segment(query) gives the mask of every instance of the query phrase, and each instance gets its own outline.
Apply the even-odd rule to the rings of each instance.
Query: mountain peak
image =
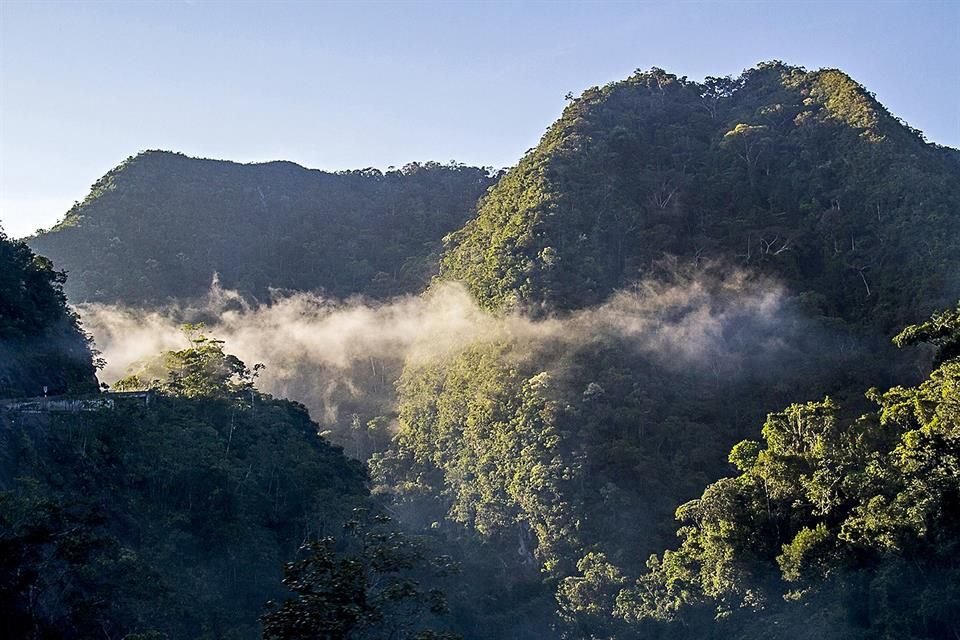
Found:
[[[849,299],[846,312],[855,315],[886,308],[893,316],[899,299],[913,293],[902,289],[902,252],[920,251],[926,256],[908,266],[915,271],[911,284],[928,290],[930,300],[943,301],[947,290],[942,263],[924,263],[936,255],[959,271],[960,240],[960,177],[955,161],[894,118],[866,89],[836,68],[811,71],[776,61],[759,64],[736,78],[708,78],[698,83],[656,68],[584,92],[568,106],[538,144],[482,201],[478,216],[450,238],[441,277],[465,281],[481,303],[493,309],[515,305],[552,311],[590,306],[639,279],[664,252],[699,260],[707,257],[776,274],[804,288]],[[935,221],[939,228],[950,228],[933,253],[912,246],[919,240],[901,221]]]

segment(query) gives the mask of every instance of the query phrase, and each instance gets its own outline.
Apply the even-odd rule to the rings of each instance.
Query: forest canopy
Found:
[[[66,277],[62,271],[57,271],[49,259],[35,254],[24,242],[9,239],[0,227],[0,398],[89,391],[96,391],[95,368],[97,364],[89,338],[80,327],[76,313],[68,306],[63,287]]]
[[[192,158],[166,151],[146,151],[128,159],[95,182],[86,198],[72,207],[58,225],[29,239],[30,245],[72,273],[66,289],[74,303],[89,301],[158,305],[170,299],[194,299],[206,294],[213,280],[246,296],[269,300],[272,290],[318,291],[337,298],[361,295],[378,298],[419,291],[435,272],[443,235],[458,228],[473,212],[476,200],[494,180],[491,170],[458,164],[414,163],[384,172],[374,169],[328,173],[306,169],[289,161],[246,165],[223,161]]]
[[[468,640],[758,638],[957,640],[960,623],[960,153],[928,142],[839,69],[808,70],[773,61],[735,76],[694,81],[654,68],[580,94],[515,167],[499,174],[453,162],[324,174],[284,162],[242,165],[150,150],[133,157],[105,175],[56,227],[28,240],[56,263],[0,236],[0,602],[13,633],[31,638],[312,638]],[[94,373],[101,362],[66,295],[114,353],[127,350],[134,365],[101,396]],[[44,391],[64,395],[62,412],[54,400],[10,401]]]

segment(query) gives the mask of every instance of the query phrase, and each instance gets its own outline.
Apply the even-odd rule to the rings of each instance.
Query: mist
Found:
[[[100,378],[111,384],[162,351],[186,347],[182,323],[204,321],[206,334],[225,341],[225,348],[248,364],[263,363],[266,367],[257,383],[261,391],[303,402],[322,425],[330,427],[354,414],[387,415],[395,408],[394,383],[404,366],[424,364],[447,357],[470,346],[491,341],[509,342],[516,358],[529,359],[546,342],[561,353],[602,336],[618,339],[629,349],[663,367],[700,370],[717,375],[739,375],[745,358],[773,361],[823,339],[822,331],[804,318],[779,283],[714,265],[691,272],[674,272],[670,277],[645,281],[614,295],[605,304],[561,317],[535,319],[520,312],[497,315],[481,309],[461,284],[441,282],[420,296],[404,296],[382,304],[363,300],[336,301],[311,293],[275,293],[268,303],[250,303],[214,282],[207,297],[197,303],[147,310],[112,305],[86,304],[78,307],[85,329],[91,333],[106,362]]]

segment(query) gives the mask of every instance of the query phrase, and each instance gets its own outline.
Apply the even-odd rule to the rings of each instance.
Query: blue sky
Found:
[[[735,74],[761,60],[779,59],[809,68],[840,67],[869,88],[888,108],[941,144],[960,147],[960,0],[900,2],[350,2],[24,2],[1,0],[0,5],[0,222],[12,237],[53,224],[105,171],[141,149],[159,148],[246,162],[285,159],[322,170],[400,165],[412,160],[458,161],[499,167],[514,164],[562,111],[565,94],[628,76],[635,69],[656,66],[691,78]]]

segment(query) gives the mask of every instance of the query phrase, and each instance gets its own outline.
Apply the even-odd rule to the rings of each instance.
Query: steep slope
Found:
[[[572,102],[535,148],[482,200],[477,217],[451,236],[442,263],[442,278],[466,281],[480,302],[493,309],[515,306],[550,310],[580,308],[605,300],[611,292],[640,278],[663,252],[690,260],[717,259],[778,275],[824,314],[856,320],[866,315],[886,329],[913,320],[955,296],[960,288],[960,177],[955,151],[925,143],[921,135],[894,118],[862,87],[838,70],[807,71],[775,62],[760,65],[735,79],[708,78],[702,85],[656,69],[586,92]]]
[[[50,261],[33,253],[26,244],[8,239],[0,228],[0,397],[40,396],[45,386],[50,395],[72,391],[97,391],[97,384],[90,343],[80,327],[76,316],[67,306],[62,289],[65,278],[63,273],[56,271]]]
[[[830,394],[846,422],[873,408],[863,401],[863,389],[918,383],[929,354],[896,354],[888,342],[896,329],[960,298],[960,183],[955,151],[931,145],[891,115],[866,91],[838,70],[811,72],[771,62],[735,78],[693,83],[656,69],[582,94],[535,148],[483,198],[474,219],[448,238],[439,278],[465,282],[479,303],[510,321],[512,310],[528,311],[562,330],[481,341],[440,362],[407,365],[399,384],[398,430],[393,449],[371,463],[378,490],[393,496],[397,508],[468,530],[502,551],[507,584],[544,581],[554,590],[569,637],[637,637],[640,625],[669,638],[674,631],[635,612],[614,614],[619,593],[644,570],[650,554],[675,544],[674,510],[730,471],[726,454],[737,441],[753,436],[769,410]]]
[[[116,409],[76,414],[22,414],[0,410],[0,602],[11,637],[84,638],[154,632],[168,638],[259,638],[258,618],[267,600],[282,596],[281,569],[305,540],[337,532],[354,507],[368,505],[363,468],[320,438],[302,405],[260,397],[253,406],[222,398],[185,398],[156,396],[147,407],[119,399]]]
[[[862,406],[861,388],[888,382],[897,363],[881,343],[862,346],[849,334],[804,317],[797,300],[774,300],[763,281],[739,286],[729,279],[712,281],[699,274],[648,287],[646,294],[621,294],[610,306],[571,316],[556,333],[524,334],[477,342],[461,352],[426,364],[408,363],[399,382],[398,432],[392,450],[370,462],[378,490],[393,496],[398,511],[462,527],[504,550],[502,562],[514,568],[507,581],[543,579],[538,570],[559,582],[588,568],[593,554],[602,553],[623,572],[637,574],[650,554],[670,544],[674,537],[673,513],[705,485],[728,472],[727,451],[737,441],[751,436],[769,409],[829,393],[849,401],[852,412]]]
[[[266,600],[282,595],[281,568],[304,541],[335,533],[356,507],[370,507],[364,469],[317,435],[318,428],[302,405],[261,395],[253,388],[253,376],[239,360],[222,352],[217,341],[179,352],[176,386],[153,394],[149,402],[127,397],[109,398],[114,404],[90,402],[83,412],[50,412],[7,405],[0,406],[0,605],[6,637],[45,639],[107,637],[192,638],[258,638],[259,618]],[[74,314],[67,307],[61,288],[65,277],[25,245],[0,235],[0,397],[40,393],[43,384],[53,393],[97,392],[93,354]]]
[[[269,295],[269,288],[320,290],[337,297],[361,294],[377,297],[419,290],[434,272],[442,236],[460,226],[472,214],[476,200],[492,182],[486,170],[459,165],[415,164],[385,173],[372,169],[334,174],[308,170],[289,162],[244,165],[222,161],[195,159],[169,152],[151,151],[132,157],[100,179],[83,202],[74,206],[58,226],[27,241],[72,274],[66,290],[72,301],[158,302],[170,297],[189,298],[205,293],[215,272],[224,286],[261,298]]]
[[[767,417],[760,440],[745,440],[731,449],[730,460],[741,473],[709,485],[701,496],[677,509],[679,548],[650,560],[646,574],[616,597],[616,614],[634,622],[646,619],[683,620],[669,637],[872,638],[948,638],[960,635],[960,563],[957,559],[960,536],[957,508],[960,503],[960,359],[955,348],[960,342],[960,305],[900,334],[895,341],[901,345],[929,342],[939,346],[938,366],[918,387],[868,391],[873,409],[851,420],[834,400],[796,404]]]

